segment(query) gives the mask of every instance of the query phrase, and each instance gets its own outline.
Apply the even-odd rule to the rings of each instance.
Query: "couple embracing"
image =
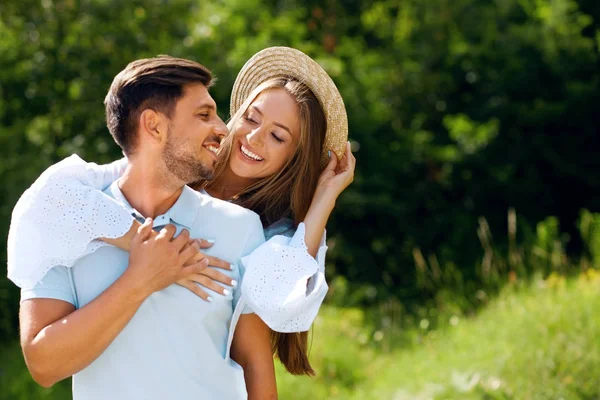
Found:
[[[231,98],[231,118],[227,125],[220,119],[209,91],[213,78],[209,70],[196,62],[165,56],[134,61],[116,76],[105,99],[107,127],[126,158],[101,167],[72,156],[50,167],[22,196],[13,212],[8,242],[8,277],[21,288],[20,325],[22,350],[29,370],[37,382],[46,387],[73,375],[73,399],[275,399],[277,395],[273,360],[275,355],[291,374],[314,374],[307,355],[307,333],[328,290],[324,275],[325,225],[340,193],[352,182],[355,164],[347,138],[347,119],[343,101],[332,80],[316,62],[296,49],[276,46],[259,52],[244,65],[235,82]]]

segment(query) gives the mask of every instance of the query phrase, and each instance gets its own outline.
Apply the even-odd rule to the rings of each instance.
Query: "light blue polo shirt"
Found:
[[[239,297],[243,267],[238,261],[265,241],[260,218],[253,212],[233,204],[201,194],[186,186],[172,208],[154,220],[154,229],[160,229],[168,223],[174,224],[179,232],[184,228],[189,230],[192,238],[214,239],[216,244],[207,253],[238,265],[234,272],[219,270],[240,282],[228,297],[208,290],[213,299],[210,304],[183,287],[173,285],[153,294],[145,300],[132,319],[103,353],[87,367],[73,376],[73,396],[75,400],[188,399],[243,399],[247,397],[242,368],[232,360],[225,360],[230,323],[234,307]],[[56,265],[35,287],[22,289],[21,301],[36,298],[49,298],[63,300],[81,308],[93,300],[120,277],[128,266],[128,253],[113,246],[107,245],[82,258],[71,269]],[[137,219],[143,217],[129,205],[115,181],[105,192],[128,208]]]

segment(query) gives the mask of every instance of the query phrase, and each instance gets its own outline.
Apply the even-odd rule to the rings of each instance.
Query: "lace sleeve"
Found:
[[[101,237],[110,238],[120,237],[127,233],[133,223],[133,219],[129,212],[116,201],[100,191],[120,176],[126,164],[123,160],[104,166],[87,163],[77,156],[73,155],[47,169],[21,197],[13,210],[7,245],[8,277],[19,287],[35,285],[52,267],[59,265],[70,267],[80,258],[106,244],[96,239]]]
[[[254,312],[273,330],[279,332],[300,332],[307,331],[313,322],[323,301],[328,289],[324,273],[324,261],[327,248],[323,239],[316,259],[309,254],[304,241],[305,233],[305,225],[301,223],[292,238],[282,235],[277,235],[272,237],[241,261],[246,269],[241,291],[241,295]]]

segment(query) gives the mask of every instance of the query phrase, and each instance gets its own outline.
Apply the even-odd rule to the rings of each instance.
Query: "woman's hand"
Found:
[[[163,289],[179,280],[204,271],[208,264],[207,260],[198,260],[194,258],[200,246],[195,242],[190,243],[189,232],[185,229],[175,238],[176,227],[172,225],[167,225],[159,232],[155,232],[152,228],[152,219],[148,218],[139,228],[131,243],[131,248],[129,256],[129,264],[125,274],[132,277],[144,297]]]
[[[152,229],[152,220],[148,218],[142,226],[138,222],[135,235],[131,240],[130,249],[130,267],[132,259],[136,261],[134,264],[143,266],[144,276],[148,275],[148,266],[154,265],[157,269],[164,268],[168,271],[173,269],[172,265],[177,264],[178,260],[182,264],[179,276],[172,283],[176,283],[190,290],[209,303],[212,299],[198,284],[221,294],[226,294],[227,289],[217,283],[217,281],[229,286],[234,286],[238,284],[227,276],[211,268],[206,267],[210,266],[227,270],[232,269],[229,263],[216,257],[209,256],[198,250],[210,248],[214,242],[202,239],[190,239],[188,230],[183,230],[179,236],[173,238],[176,228],[170,224],[159,233]],[[163,283],[158,289],[165,287]]]
[[[237,286],[237,282],[226,275],[211,268],[206,268],[197,273],[189,275],[176,282],[181,286],[185,287],[206,301],[211,302],[212,298],[201,286],[212,290],[223,295],[229,294],[229,289],[222,286],[218,282],[228,286]],[[231,265],[225,261],[215,257],[206,255],[199,250],[186,264],[192,265],[200,261],[204,261],[207,265],[226,270],[232,270]],[[210,248],[214,243],[203,239],[190,240],[189,245],[196,245],[201,249]]]
[[[346,145],[345,155],[338,161],[336,156],[332,155],[330,161],[320,176],[315,193],[314,200],[322,198],[326,198],[334,202],[344,189],[348,187],[353,180],[356,160],[351,151],[350,141]]]
[[[336,200],[342,192],[354,179],[354,172],[356,161],[355,157],[351,153],[350,143],[347,142],[345,153],[339,163],[336,156],[332,155],[331,159],[319,178],[316,190],[309,208],[304,220],[305,228],[305,242],[308,252],[311,256],[316,257],[327,221],[335,205]]]

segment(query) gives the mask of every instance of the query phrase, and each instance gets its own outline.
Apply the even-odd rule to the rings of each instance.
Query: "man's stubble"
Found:
[[[201,180],[208,180],[212,179],[214,172],[212,159],[209,161],[210,165],[200,159],[199,153],[203,150],[203,146],[198,149],[194,149],[187,141],[178,139],[172,134],[171,127],[169,127],[167,139],[162,155],[163,161],[169,175],[185,184],[189,184]]]

